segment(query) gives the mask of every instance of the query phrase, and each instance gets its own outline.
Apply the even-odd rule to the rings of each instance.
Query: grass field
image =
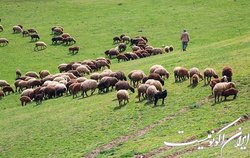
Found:
[[[13,85],[15,77],[15,71],[18,67],[22,72],[48,70],[52,73],[57,73],[59,64],[104,56],[104,51],[113,47],[112,38],[124,33],[132,37],[145,35],[149,40],[149,44],[155,47],[172,44],[175,49],[173,53],[158,55],[132,61],[118,63],[116,59],[112,60],[111,69],[115,71],[120,70],[128,74],[131,70],[142,69],[147,75],[151,66],[155,64],[162,64],[172,75],[165,82],[164,88],[169,92],[165,106],[154,106],[144,101],[138,103],[137,93],[130,94],[130,102],[119,109],[115,91],[101,95],[96,92],[93,96],[83,99],[79,97],[73,100],[71,96],[65,96],[58,98],[44,101],[42,105],[37,106],[33,103],[22,108],[19,101],[20,94],[16,93],[5,97],[0,102],[0,157],[84,157],[93,152],[96,157],[134,157],[138,155],[151,155],[147,157],[166,157],[179,151],[185,151],[188,147],[165,149],[163,141],[176,142],[182,142],[193,137],[198,139],[205,138],[207,131],[224,127],[231,122],[244,115],[249,115],[250,111],[250,72],[250,23],[249,14],[250,3],[246,0],[229,0],[213,1],[191,0],[182,1],[158,0],[140,0],[136,1],[128,0],[108,0],[104,1],[94,0],[56,0],[52,1],[20,0],[14,2],[2,0],[0,7],[1,14],[0,16],[4,31],[0,33],[0,38],[7,38],[10,42],[8,46],[0,48],[0,80],[4,79]],[[188,68],[197,67],[202,71],[208,67],[214,68],[221,77],[221,69],[226,65],[231,66],[234,72],[233,80],[240,92],[237,99],[214,104],[209,85],[204,87],[202,82],[195,88],[189,87],[189,81],[174,83],[173,70],[175,66],[182,66]],[[65,31],[74,37],[81,49],[77,55],[68,55],[68,47],[60,45],[55,46],[51,45],[51,27],[55,25],[63,26]],[[42,41],[48,43],[48,48],[42,51],[34,52],[34,42],[30,42],[30,38],[17,34],[12,34],[12,26],[21,24],[26,28],[37,28]],[[199,157],[203,158],[220,157],[220,147],[206,149],[180,153],[179,157]],[[224,157],[247,158],[250,154],[249,143],[244,151],[234,148],[234,144],[230,143],[224,150]],[[186,53],[182,52],[179,37],[184,28],[188,30],[191,40]],[[247,121],[230,129],[228,133],[233,134],[241,126],[246,134],[250,129],[250,123]],[[178,134],[179,129],[184,131],[183,135]]]

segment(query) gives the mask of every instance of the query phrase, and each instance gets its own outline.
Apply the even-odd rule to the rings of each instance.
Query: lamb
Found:
[[[152,85],[148,87],[146,91],[147,99],[148,97],[149,101],[152,101],[156,93],[159,92],[154,85]]]
[[[227,77],[225,76],[224,75],[221,79],[217,78],[214,79],[209,82],[210,88],[211,86],[212,94],[213,96],[213,89],[216,84],[222,82],[227,82]]]
[[[167,80],[169,78],[170,74],[165,68],[156,68],[153,73],[159,74],[161,77],[165,77]]]
[[[227,97],[231,95],[234,95],[233,99],[236,99],[237,95],[239,91],[238,90],[234,88],[229,88],[231,89],[228,89],[222,92],[222,96],[226,97],[223,99],[226,100],[227,100]]]
[[[36,41],[40,39],[40,36],[37,34],[31,34],[30,37],[31,37],[31,41],[35,41],[34,40]]]
[[[145,84],[154,85],[158,91],[162,91],[163,87],[162,89],[162,85],[158,80],[150,79],[146,81]]]
[[[218,83],[214,86],[213,91],[213,92],[215,99],[215,104],[217,99],[218,103],[220,98],[220,97],[224,91],[231,88],[235,88],[235,83],[231,82],[222,82]]]
[[[39,76],[36,72],[32,71],[29,71],[24,75],[27,76],[35,78],[39,78]]]
[[[199,81],[199,76],[196,74],[194,74],[190,79],[190,86],[192,84],[193,87],[197,85]]]
[[[82,97],[84,97],[84,93],[87,97],[88,96],[87,93],[90,89],[91,90],[91,94],[92,96],[98,86],[98,84],[96,80],[89,79],[81,83]]]
[[[22,33],[23,31],[21,27],[17,25],[15,26],[13,26],[13,33]]]
[[[5,80],[0,80],[0,87],[9,86],[11,85]]]
[[[129,60],[124,54],[120,54],[116,56],[116,57],[119,63],[121,61],[119,60],[128,61]]]
[[[39,41],[40,42],[36,42],[35,45],[34,50],[36,50],[34,51],[39,50],[39,46],[40,48],[40,50],[47,48],[47,46],[45,42]]]
[[[9,44],[9,41],[5,38],[0,38],[0,46],[5,46]]]
[[[21,102],[22,107],[23,106],[27,104],[27,103],[31,103],[32,100],[27,96],[21,96],[20,100]]]
[[[222,76],[227,76],[228,83],[229,82],[233,81],[232,80],[232,77],[233,73],[232,68],[228,66],[224,66],[226,67],[223,67],[222,74]]]
[[[0,101],[4,96],[4,94],[1,90],[0,93]]]
[[[74,47],[70,47],[68,48],[69,52],[70,52],[74,55],[75,54],[77,54],[80,49],[80,47],[78,46],[72,46]]]
[[[124,101],[124,105],[125,105],[127,101],[128,104],[129,100],[129,94],[127,90],[122,90],[124,89],[120,90],[117,92],[117,97],[119,104],[120,107],[123,100]]]
[[[162,99],[162,106],[164,103],[164,101],[167,96],[168,92],[167,94],[167,90],[162,91],[164,92],[157,92],[154,96],[154,106],[156,106],[159,99]]]
[[[39,72],[39,76],[41,79],[45,78],[45,77],[50,75],[50,72],[47,70],[42,70]]]
[[[141,101],[140,97],[142,96],[145,100],[145,96],[147,89],[150,85],[148,84],[140,84],[138,88],[138,95],[139,101]]]
[[[90,70],[88,69],[86,65],[80,65],[82,66],[78,66],[76,69],[76,71],[77,71],[81,74],[88,74],[89,75],[90,74]]]
[[[203,73],[204,79],[204,85],[208,84],[211,80],[212,77],[217,78],[218,78],[218,76],[214,69],[210,68],[206,68]]]
[[[118,81],[115,85],[115,89],[118,91],[122,89],[128,90],[129,89],[133,94],[135,92],[134,88],[132,86],[131,87],[127,81]]]
[[[195,67],[194,67],[192,68],[191,68],[189,72],[190,80],[190,84],[191,86],[192,76],[195,74],[197,74],[198,78],[199,80],[199,78],[203,80],[203,77],[200,73],[199,69]],[[195,76],[195,78],[196,78],[196,77]]]

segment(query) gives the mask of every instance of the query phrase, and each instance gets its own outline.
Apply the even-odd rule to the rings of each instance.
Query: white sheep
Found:
[[[148,79],[145,83],[145,84],[154,85],[158,91],[162,91],[163,87],[162,89],[162,84],[157,80],[152,79]]]
[[[129,94],[127,90],[122,90],[124,89],[120,90],[117,92],[117,97],[119,104],[120,107],[123,100],[124,101],[124,105],[125,105],[127,101],[128,104],[129,100]]]
[[[219,99],[224,91],[231,88],[235,88],[235,83],[231,82],[222,82],[218,83],[214,86],[213,91],[213,92],[215,99],[215,104],[216,102],[216,98],[219,103]],[[221,99],[222,101],[222,98]]]
[[[153,101],[154,96],[158,91],[154,85],[152,85],[148,87],[146,91],[147,99],[148,97],[149,101]]]
[[[22,33],[23,31],[23,29],[19,26],[15,25],[17,26],[13,26],[13,33]]]
[[[0,38],[0,46],[5,46],[9,44],[9,41],[5,38]]]
[[[36,50],[34,51],[39,50],[39,46],[40,48],[40,50],[47,48],[47,46],[45,42],[39,41],[35,43],[35,45],[34,50]]]

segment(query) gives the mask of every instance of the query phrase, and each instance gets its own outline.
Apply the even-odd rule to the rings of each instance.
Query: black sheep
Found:
[[[164,104],[164,100],[167,96],[167,90],[162,91],[164,92],[160,92],[160,91],[155,94],[154,97],[154,105],[156,106],[157,103],[159,99],[162,99],[162,104]]]

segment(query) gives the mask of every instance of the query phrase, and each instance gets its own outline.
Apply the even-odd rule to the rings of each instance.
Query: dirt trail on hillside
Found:
[[[135,155],[135,158],[150,158],[150,157],[158,155],[169,149],[173,148],[165,145],[163,146],[162,146],[149,152],[142,155]],[[176,152],[169,155],[163,156],[166,158],[176,158],[181,156],[185,154],[194,152],[198,150],[198,145],[187,148]],[[237,123],[236,125],[238,125],[250,120],[250,114],[246,115],[244,115]],[[193,136],[186,140],[181,143],[188,142],[192,141],[196,139],[198,135],[194,136]],[[214,129],[213,130],[215,133],[222,129],[224,127]],[[204,143],[199,144],[206,147],[208,146],[208,143],[204,142]],[[205,132],[201,134],[208,134]]]

